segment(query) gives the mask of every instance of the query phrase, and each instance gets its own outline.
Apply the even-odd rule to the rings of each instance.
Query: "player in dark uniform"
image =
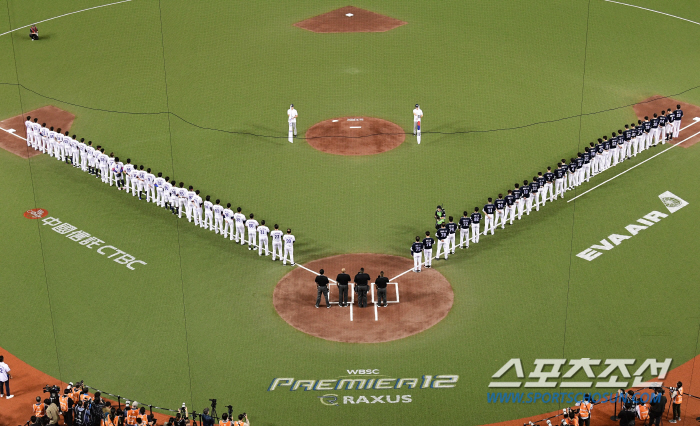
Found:
[[[508,190],[508,192],[505,198],[506,209],[505,212],[504,223],[510,216],[510,223],[512,226],[514,218],[516,206],[515,203],[515,198],[512,190]]]
[[[434,243],[434,239],[430,235],[430,231],[425,231],[425,237],[422,242],[423,242],[424,262],[426,268],[432,268],[432,250]]]
[[[551,169],[551,166],[547,166],[547,171],[544,175],[545,181],[542,198],[543,204],[544,205],[546,201],[553,201],[554,187],[554,174]],[[549,191],[549,199],[547,200],[547,194]]]
[[[638,123],[636,127],[637,135],[637,140],[636,142],[634,156],[636,156],[639,152],[643,151],[643,149],[645,138],[644,125],[642,121],[638,119]]]
[[[568,166],[568,172],[569,188],[567,189],[572,189],[579,184],[576,182],[577,163],[575,158],[571,158],[570,162]]]
[[[576,174],[575,182],[576,186],[578,186],[582,183],[583,179],[583,168],[584,162],[582,153],[579,152],[577,157],[575,160],[576,165],[576,169],[575,176]]]
[[[681,108],[681,105],[677,105],[677,109],[674,112],[674,125],[673,138],[675,138],[679,137],[679,134],[681,126],[681,120],[684,114]]]
[[[590,179],[590,149],[587,147],[585,147],[583,155],[583,170],[581,174],[581,184],[585,180],[587,183]]]
[[[617,133],[613,131],[610,141],[610,148],[611,166],[616,166],[618,161],[618,151],[619,153],[618,144],[619,139],[618,141]]]
[[[444,223],[440,225],[440,227],[435,234],[438,240],[437,250],[436,254],[435,259],[438,260],[442,249],[444,252],[445,260],[447,260],[449,251],[448,244],[448,232],[446,227]]]
[[[630,127],[629,125],[625,125],[625,129],[623,135],[625,141],[625,145],[626,149],[622,157],[623,160],[629,159],[631,158],[632,136],[634,131]],[[634,127],[634,124],[631,125]],[[664,119],[665,122],[665,116]]]
[[[458,223],[460,230],[460,243],[459,245],[461,249],[468,248],[469,246],[469,230],[471,223],[471,219],[466,211],[463,212],[463,217],[461,217]]]
[[[653,117],[650,121],[651,125],[651,131],[653,143],[653,147],[654,146],[658,145],[660,134],[659,124],[659,120],[658,115],[654,112]]]
[[[370,276],[364,272],[364,268],[361,268],[359,273],[355,276],[354,280],[355,284],[355,290],[358,295],[358,305],[362,308],[366,307],[367,303],[367,293],[369,289],[368,283],[370,279]]]
[[[597,173],[597,150],[595,146],[594,142],[590,142],[589,150],[590,162],[590,175],[594,177]]]
[[[495,201],[496,215],[495,220],[494,227],[497,227],[499,222],[499,217],[501,220],[501,226],[503,230],[504,228],[506,219],[505,210],[505,206],[506,204],[503,198],[503,194],[499,194],[497,199]]]
[[[517,211],[518,219],[519,220],[521,219],[524,207],[524,203],[525,203],[524,199],[522,199],[522,191],[521,191],[518,183],[515,183],[513,193],[513,195],[515,199],[515,206]]]
[[[488,203],[484,206],[483,210],[485,214],[485,221],[484,219],[485,225],[483,235],[487,235],[487,234],[490,229],[492,235],[494,235],[495,223],[494,212],[495,214],[495,207],[492,202],[492,198],[488,198]]]
[[[336,280],[339,292],[339,306],[344,307],[348,306],[347,298],[348,294],[348,285],[351,279],[350,275],[346,273],[345,268],[342,268],[341,273],[337,275]]]
[[[666,129],[667,119],[665,113],[666,112],[662,110],[658,118],[659,122],[659,135],[658,140],[663,144],[665,144],[666,138]]]
[[[675,114],[670,110],[672,109],[668,108],[666,116],[667,124],[666,137],[666,141],[671,141],[673,138],[673,134],[675,126],[674,121],[675,123]]]
[[[545,201],[544,200],[546,194],[544,191],[544,187],[546,180],[544,177],[542,172],[538,172],[538,174],[535,180],[537,182],[538,186],[538,194],[536,198],[536,201],[538,205],[544,205]],[[539,210],[539,207],[536,209]]]
[[[379,277],[375,280],[375,284],[377,288],[378,306],[383,307],[388,307],[386,296],[386,289],[389,282],[388,278],[384,276],[384,272],[382,270]]]
[[[532,207],[531,188],[528,180],[524,180],[522,188],[521,187],[523,201],[525,202],[525,207],[527,215],[529,215],[531,211]]]
[[[326,305],[326,309],[331,307],[329,302],[328,295],[329,291],[328,286],[329,282],[328,278],[324,275],[324,271],[322,268],[319,272],[320,274],[316,277],[315,281],[317,286],[317,297],[315,307],[318,308],[321,300],[321,295],[325,296]]]
[[[596,150],[597,154],[596,157],[598,162],[597,169],[597,173],[601,173],[604,169],[603,162],[604,164],[604,155],[603,140],[599,138],[597,143],[596,146]]]
[[[458,228],[457,224],[453,222],[453,217],[449,215],[449,221],[446,225],[448,232],[448,250],[451,246],[451,254],[455,254],[456,245],[455,241],[456,237],[456,232]]]
[[[651,122],[648,116],[645,116],[645,120],[643,124],[644,126],[645,138],[644,145],[644,149],[648,149],[650,146],[652,141],[652,137],[653,135],[651,129]]]
[[[416,236],[415,241],[412,245],[410,250],[414,261],[414,266],[413,271],[417,273],[421,272],[421,268],[422,262],[421,258],[423,251],[423,244],[420,240],[420,236]]]
[[[537,177],[535,176],[534,175],[533,180],[530,184],[532,204],[534,205],[537,211],[539,211],[539,184],[537,181]]]
[[[475,206],[474,211],[471,215],[472,229],[472,243],[479,243],[480,229],[480,222],[482,217],[479,212],[479,208]]]

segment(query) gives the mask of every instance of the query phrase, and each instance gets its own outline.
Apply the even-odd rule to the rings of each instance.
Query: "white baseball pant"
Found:
[[[456,237],[456,234],[448,234],[447,241],[447,246],[448,250],[449,250],[451,246],[451,250],[450,250],[452,254],[455,254],[455,249],[456,249],[455,245],[456,245],[455,241]]]
[[[539,211],[539,205],[540,205],[539,201],[540,195],[539,191],[535,191],[537,192],[533,192],[532,195],[533,203],[537,211]]]
[[[561,178],[559,179],[555,179],[555,192],[553,198],[555,200],[557,199],[560,194],[563,199],[564,195],[564,180],[565,179]]]
[[[268,250],[268,238],[265,236],[260,235],[258,239],[259,243],[258,246],[258,250],[260,256],[264,252],[266,256],[269,255]]]
[[[255,246],[256,244],[257,230],[254,228],[248,228],[248,242],[249,246]]]
[[[421,252],[415,253],[414,251],[413,256],[414,264],[414,268],[413,268],[415,272],[420,272],[421,270],[421,262],[422,254]]]
[[[221,233],[225,239],[229,234],[230,236],[230,240],[234,240],[234,235],[235,233],[234,228],[234,224],[233,219],[229,218],[225,218],[224,221],[224,227],[221,231]]]
[[[213,229],[214,230],[216,234],[222,233],[223,234],[224,233],[224,229],[223,216],[218,214],[214,216],[215,222]]]
[[[472,241],[473,243],[477,243],[479,242],[480,230],[480,224],[478,223],[472,223]]]
[[[273,242],[272,245],[272,261],[276,260],[276,256],[280,258],[281,260],[282,256],[282,244],[280,243]]]
[[[293,245],[289,244],[285,244],[284,247],[284,251],[283,264],[286,265],[287,259],[288,257],[289,259],[291,264],[294,265],[293,249]]]
[[[441,249],[444,251],[444,255],[447,260],[448,256],[449,247],[447,239],[442,239],[444,240],[438,240],[436,256],[436,259],[440,257]]]
[[[205,212],[204,223],[204,228],[208,227],[210,231],[213,231],[213,215],[212,211],[208,210]]]
[[[487,235],[487,234],[490,230],[492,235],[494,234],[495,225],[494,220],[494,215],[492,214],[485,214],[484,217],[484,231],[483,235]],[[438,247],[438,251],[439,253],[439,249]]]
[[[509,219],[511,226],[512,224],[515,216],[516,206],[518,204],[514,204],[511,206],[506,206],[504,221],[508,220],[509,217],[511,219]]]
[[[469,246],[469,229],[467,228],[464,228],[460,229],[460,246],[464,248],[468,248]]]
[[[202,213],[202,207],[198,206],[194,206],[193,210],[194,216],[194,222],[195,226],[198,225],[203,228]]]
[[[245,227],[243,223],[236,223],[236,231],[235,238],[236,242],[240,242],[241,246],[245,244]]]
[[[528,197],[526,198],[525,199],[525,204],[526,214],[529,215],[532,209],[532,203],[533,199],[532,197]]]
[[[674,128],[673,131],[673,138],[677,138],[679,135],[679,134],[681,127],[681,119],[676,119],[673,123]]]
[[[498,226],[500,217],[500,221],[502,229],[504,228],[506,220],[505,217],[505,210],[501,209],[497,209],[495,215],[494,227]]]
[[[423,256],[424,254],[424,263],[426,267],[432,267],[432,248],[428,249],[424,249]]]

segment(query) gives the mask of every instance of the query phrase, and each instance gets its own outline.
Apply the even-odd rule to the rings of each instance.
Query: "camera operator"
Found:
[[[636,413],[634,409],[634,404],[631,402],[625,402],[623,408],[620,412],[618,416],[620,418],[619,425],[622,426],[634,426],[636,419]]]
[[[44,403],[46,407],[46,415],[49,421],[49,425],[55,425],[59,423],[60,417],[60,412],[58,406],[53,402],[49,399],[44,399]]]
[[[65,426],[72,426],[73,420],[73,408],[74,402],[71,396],[71,392],[69,388],[64,390],[64,394],[59,398],[60,410],[63,414]]]
[[[643,421],[643,425],[646,425],[647,421],[649,418],[649,405],[648,403],[644,403],[644,401],[640,398],[637,402],[636,409],[636,413],[638,418]]]
[[[250,426],[250,422],[249,421],[246,413],[243,413],[238,415],[238,421],[234,422],[233,425],[236,426]],[[242,420],[245,418],[245,421]]]
[[[228,413],[224,413],[222,416],[221,420],[219,422],[219,426],[231,426],[232,424],[231,419],[230,421]]]
[[[654,388],[654,395],[651,400],[649,412],[649,426],[659,426],[665,407],[667,403],[667,398],[664,396],[665,392],[664,390],[659,388]]]
[[[38,418],[39,419],[43,419],[46,415],[46,407],[44,403],[42,401],[40,396],[36,396],[36,403],[32,405],[33,412],[34,416]]]
[[[209,414],[209,409],[208,407],[204,409],[202,414],[201,415],[201,426],[214,426],[214,420]]]
[[[671,393],[673,413],[673,418],[668,422],[672,423],[676,423],[680,421],[681,417],[681,406],[683,395],[683,389],[681,381],[677,382],[677,387],[670,387]]]

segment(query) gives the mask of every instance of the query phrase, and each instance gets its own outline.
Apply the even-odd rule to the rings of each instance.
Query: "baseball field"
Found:
[[[473,1],[281,1],[87,0],[6,0],[0,12],[0,217],[0,348],[59,382],[82,381],[95,389],[152,406],[201,412],[215,398],[221,415],[231,403],[235,414],[247,412],[254,426],[332,423],[478,425],[515,420],[572,407],[572,401],[495,402],[493,392],[603,394],[634,387],[687,364],[679,381],[700,388],[700,367],[691,362],[700,352],[699,193],[700,131],[700,53],[693,47],[700,34],[700,7],[697,1],[605,0]],[[434,211],[441,204],[455,220],[565,158],[567,162],[597,139],[680,103],[684,111],[679,138],[640,152],[518,220],[414,274],[409,249],[416,236],[435,231]],[[24,119],[28,114],[78,137],[197,190],[295,235],[294,266],[277,261],[181,218],[26,145]],[[315,273],[322,267],[333,280],[344,266],[353,277],[363,266],[374,280],[382,269],[391,280],[388,306],[315,308]],[[31,403],[45,383],[38,383],[35,392],[16,393],[18,418],[29,419]],[[298,112],[298,136],[289,144],[286,111],[292,103]],[[693,424],[700,405],[686,396],[681,420]],[[421,144],[412,133],[415,103],[423,110]],[[599,363],[566,374],[578,360],[589,358]],[[31,23],[38,23],[39,41],[28,38]],[[649,358],[666,367],[643,369]],[[513,359],[520,360],[501,375],[496,374]],[[21,386],[22,376],[16,373],[11,383]]]

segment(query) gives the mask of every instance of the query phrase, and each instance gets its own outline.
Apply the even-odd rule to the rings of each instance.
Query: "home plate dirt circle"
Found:
[[[327,310],[323,297],[319,308],[315,308],[316,293],[315,274],[297,266],[279,281],[273,292],[273,305],[280,316],[293,327],[305,333],[327,340],[354,343],[377,343],[401,339],[425,331],[445,318],[453,305],[454,295],[451,285],[444,276],[434,269],[424,269],[419,273],[410,272],[396,279],[399,291],[399,303],[390,303],[397,300],[395,286],[391,283],[387,288],[388,307],[374,307],[368,294],[368,306],[360,309],[355,300],[350,321],[351,307],[342,308],[335,304]],[[316,272],[323,268],[329,278],[334,279],[343,267],[353,278],[362,266],[374,281],[382,270],[390,279],[413,267],[412,260],[400,257],[380,254],[346,254],[316,260],[303,265]],[[330,302],[338,302],[338,293],[336,285],[330,285]]]
[[[401,127],[394,123],[382,119],[369,117],[342,117],[322,121],[312,126],[306,133],[306,140],[315,149],[328,153],[340,155],[355,155],[355,156],[376,154],[388,151],[397,147],[405,141],[405,132]]]

